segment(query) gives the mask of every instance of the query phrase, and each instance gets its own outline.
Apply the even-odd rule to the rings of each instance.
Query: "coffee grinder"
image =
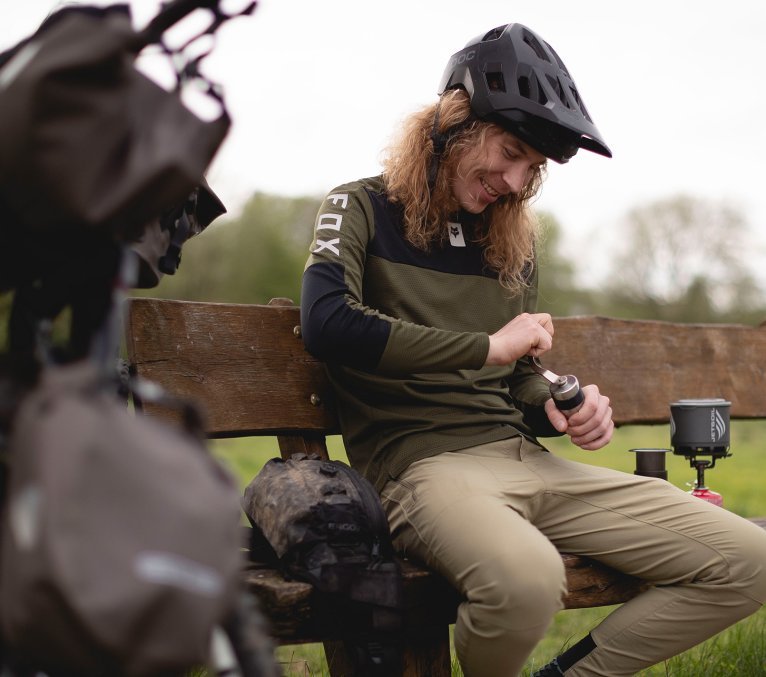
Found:
[[[713,468],[718,459],[730,456],[730,402],[723,399],[683,399],[670,404],[670,442],[674,454],[685,457],[696,470],[697,476],[690,494],[719,506],[723,506],[723,497],[717,492],[713,491],[706,486],[704,476],[705,471]]]

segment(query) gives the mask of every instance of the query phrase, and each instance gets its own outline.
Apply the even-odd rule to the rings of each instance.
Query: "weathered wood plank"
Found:
[[[322,364],[306,353],[298,331],[299,317],[297,308],[291,307],[201,303],[131,298],[127,321],[127,345],[129,362],[139,375],[159,383],[176,395],[189,398],[201,405],[206,415],[206,429],[211,437],[254,434],[280,434],[306,430],[320,430],[327,433],[338,432],[332,401],[332,394]],[[147,402],[143,407],[147,414],[173,418],[175,414]]]
[[[544,364],[557,373],[574,373],[582,384],[595,383],[611,398],[615,422],[621,424],[664,423],[669,420],[669,403],[680,399],[721,397],[731,402],[731,418],[766,418],[766,390],[763,385],[766,374],[766,327],[716,324],[678,324],[665,322],[628,320],[589,316],[555,319],[554,348],[543,359]]]
[[[130,302],[128,337],[129,359],[140,374],[164,385],[173,392],[201,402],[208,415],[208,429],[211,436],[294,432],[300,430],[321,430],[333,434],[338,432],[331,392],[321,363],[306,353],[299,335],[299,311],[297,307],[202,303],[135,299]],[[595,383],[611,398],[616,424],[665,423],[669,417],[669,403],[678,399],[720,397],[731,401],[731,418],[766,418],[766,329],[739,325],[708,325],[626,320],[590,316],[556,319],[555,347],[542,361],[553,371],[576,374],[582,384]],[[164,414],[157,407],[146,405],[147,413]]]

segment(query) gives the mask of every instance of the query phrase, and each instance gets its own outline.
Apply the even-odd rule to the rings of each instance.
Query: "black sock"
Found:
[[[597,646],[590,633],[577,643],[568,649],[556,659],[557,664],[560,670],[564,672],[573,666],[577,662],[589,654]]]

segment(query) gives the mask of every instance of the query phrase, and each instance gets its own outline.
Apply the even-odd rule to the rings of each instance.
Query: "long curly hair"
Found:
[[[460,161],[466,151],[485,144],[488,133],[495,125],[477,119],[472,114],[467,93],[460,89],[447,91],[437,102],[410,115],[404,122],[399,134],[386,149],[383,158],[383,178],[389,198],[403,207],[404,236],[415,247],[428,252],[432,246],[445,244],[448,238],[448,230],[445,226],[449,217],[460,209],[451,187],[452,181],[460,170]],[[545,165],[535,170],[533,177],[520,193],[503,196],[479,214],[476,240],[484,248],[485,263],[497,273],[501,284],[513,293],[527,287],[527,273],[533,261],[540,225],[530,207],[530,202],[538,193],[545,175]],[[429,190],[428,173],[434,152],[431,136],[438,108],[438,131],[448,137],[433,190]]]

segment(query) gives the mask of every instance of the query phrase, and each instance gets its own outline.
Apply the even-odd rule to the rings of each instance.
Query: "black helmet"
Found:
[[[449,89],[462,88],[469,94],[472,112],[479,118],[500,125],[544,155],[560,163],[567,162],[580,147],[608,157],[612,155],[592,121],[566,67],[551,46],[528,28],[518,23],[512,23],[494,29],[472,40],[450,59],[439,86],[439,96]]]

